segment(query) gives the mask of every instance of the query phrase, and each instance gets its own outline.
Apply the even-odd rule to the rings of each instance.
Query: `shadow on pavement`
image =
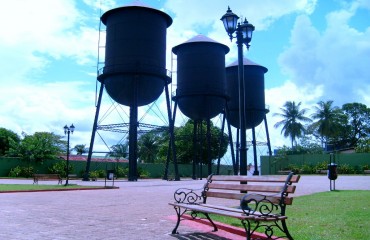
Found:
[[[184,240],[229,240],[228,238],[224,238],[210,233],[191,233],[187,234],[174,234],[170,235],[177,239]]]

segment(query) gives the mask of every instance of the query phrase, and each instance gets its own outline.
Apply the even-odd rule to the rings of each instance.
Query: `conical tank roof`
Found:
[[[167,24],[167,28],[168,27],[172,24],[173,21],[171,17],[167,14],[144,3],[139,0],[134,0],[133,2],[124,6],[112,9],[104,13],[101,17],[101,21],[105,24],[106,24],[106,20],[108,15],[114,12],[131,8],[144,8],[155,11],[162,15],[166,20]]]
[[[247,58],[243,58],[243,65],[246,66],[255,66],[263,68],[265,73],[269,70],[265,67],[254,62]],[[238,60],[236,60],[230,64],[226,66],[226,68],[238,66],[239,63]]]
[[[220,43],[208,37],[201,34],[198,35],[190,39],[183,43],[176,46],[172,49],[173,53],[177,54],[178,48],[186,44],[190,44],[207,43],[211,43],[218,44],[222,46],[223,46],[224,50],[225,50],[225,54],[229,52],[230,49],[227,46]]]

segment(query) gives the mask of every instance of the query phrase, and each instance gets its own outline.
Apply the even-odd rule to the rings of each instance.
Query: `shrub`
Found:
[[[143,169],[139,167],[138,170],[138,177],[143,178],[148,178],[150,175],[148,171]]]
[[[327,170],[328,168],[328,162],[324,161],[324,162],[319,163],[314,167],[313,171],[314,173],[318,171],[319,170]]]
[[[291,165],[288,165],[287,169],[283,169],[286,170],[290,170],[294,172],[296,174],[302,173],[301,172],[301,168],[300,170],[299,166],[293,164],[289,164]]]
[[[34,168],[31,166],[27,167],[21,167],[21,176],[24,177],[28,178],[33,176],[34,172]]]
[[[63,177],[66,177],[66,170],[67,166],[66,161],[58,161],[58,162],[54,164],[50,167],[48,169],[49,172],[53,174],[59,174]],[[69,173],[73,172],[73,167],[70,163],[69,166]]]
[[[96,181],[99,176],[99,171],[90,171],[90,175],[89,173],[90,178],[94,181]]]
[[[10,177],[20,177],[21,175],[21,168],[20,166],[16,166],[16,167],[11,169],[8,175]]]
[[[300,172],[304,174],[311,174],[316,172],[315,169],[316,168],[312,165],[310,165],[304,164],[301,169]]]
[[[351,166],[350,166],[347,164],[342,164],[338,166],[338,173],[341,174],[351,174],[355,173],[355,169]]]
[[[128,173],[128,169],[127,167],[125,168],[118,166],[116,169],[116,177],[119,178],[127,177]]]
[[[25,177],[27,178],[32,176],[34,172],[34,168],[32,166],[26,167],[16,166],[16,167],[11,169],[9,172],[8,176],[11,177]]]

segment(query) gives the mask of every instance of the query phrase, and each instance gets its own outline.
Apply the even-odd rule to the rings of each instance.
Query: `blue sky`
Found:
[[[227,0],[143,0],[141,2],[165,12],[173,18],[173,23],[167,30],[167,68],[171,69],[171,48],[199,34],[205,35],[230,47],[230,52],[226,57],[227,64],[236,60],[237,54],[236,43],[230,41],[219,18],[226,12],[228,4],[236,15],[245,17],[256,27],[249,52],[245,51],[245,56],[269,69],[265,76],[266,102],[270,109],[268,119],[272,145],[275,147],[290,143],[280,135],[280,129],[274,129],[273,124],[280,119],[271,116],[287,101],[302,102],[303,107],[310,107],[321,100],[333,100],[336,106],[351,102],[360,102],[370,106],[370,17],[370,1],[365,0]],[[19,134],[23,132],[30,134],[39,131],[47,131],[63,135],[63,125],[75,123],[76,131],[71,140],[71,145],[80,144],[89,144],[95,111],[95,91],[100,9],[103,13],[110,9],[132,3],[132,0],[13,0],[2,2],[0,42],[1,59],[0,84],[0,126],[14,131]],[[158,108],[165,112],[164,103],[159,103]]]

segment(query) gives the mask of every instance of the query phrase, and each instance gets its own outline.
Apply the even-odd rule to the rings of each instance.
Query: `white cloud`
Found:
[[[270,137],[272,146],[281,146],[285,145],[290,146],[290,142],[289,139],[284,139],[281,134],[281,128],[278,129],[274,128],[274,124],[282,119],[278,117],[273,117],[274,113],[281,113],[280,108],[288,101],[294,101],[297,103],[301,102],[301,109],[305,108],[309,109],[318,102],[322,98],[324,93],[322,85],[314,86],[300,86],[290,81],[287,81],[281,86],[269,89],[266,89],[265,93],[266,103],[270,111],[267,115],[267,120],[270,133]],[[309,116],[309,112],[307,116]]]
[[[340,106],[345,103],[352,102],[361,102],[369,106],[370,102],[360,94],[359,89],[369,88],[370,83],[368,78],[370,75],[370,68],[368,67],[370,60],[370,26],[363,32],[349,26],[348,22],[355,13],[357,8],[354,7],[349,10],[340,10],[329,13],[326,17],[326,26],[325,30],[321,32],[314,27],[309,17],[304,15],[297,17],[291,36],[290,45],[287,50],[280,55],[279,62],[282,68],[289,76],[293,82],[300,86],[313,86],[322,85],[324,93],[322,100],[333,100],[336,105]]]
[[[55,0],[51,1],[47,0],[40,0],[36,1],[28,0],[15,0],[2,3],[2,12],[0,19],[2,31],[0,33],[0,47],[2,51],[1,65],[8,70],[0,72],[0,79],[9,79],[9,73],[13,73],[12,80],[21,80],[27,78],[27,73],[36,70],[42,70],[48,63],[48,57],[55,59],[63,57],[72,57],[80,64],[84,64],[96,59],[98,32],[93,28],[86,27],[84,22],[89,20],[83,12],[78,10],[74,1]],[[98,15],[89,17],[98,19]]]

